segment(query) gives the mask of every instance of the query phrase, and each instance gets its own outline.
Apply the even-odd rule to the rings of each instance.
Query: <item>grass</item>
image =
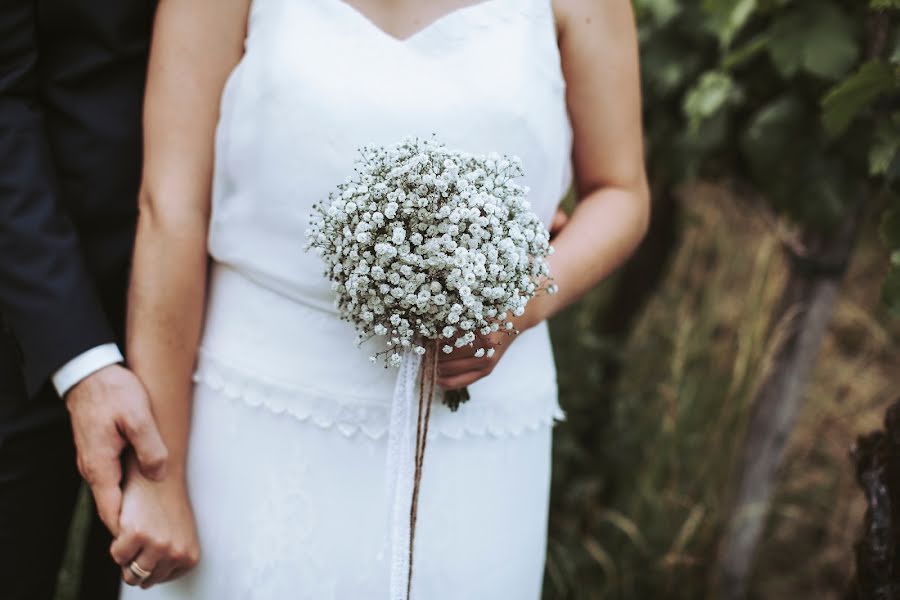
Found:
[[[766,336],[769,318],[787,272],[775,237],[766,223],[713,185],[688,189],[682,240],[665,281],[622,348],[610,350],[598,335],[585,331],[603,305],[603,288],[552,323],[565,405],[571,420],[558,429],[545,599],[641,598],[706,599],[709,576],[726,509],[733,464],[739,449],[749,403],[773,348]],[[886,252],[869,230],[855,257],[779,476],[778,490],[763,540],[751,590],[751,598],[840,598],[852,571],[852,548],[865,506],[847,453],[857,434],[879,427],[884,408],[900,394],[900,323],[891,321],[879,304],[879,289],[887,261]],[[590,368],[611,351],[618,352],[627,365],[618,386],[610,391]]]

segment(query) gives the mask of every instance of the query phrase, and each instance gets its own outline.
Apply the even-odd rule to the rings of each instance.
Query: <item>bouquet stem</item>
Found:
[[[413,552],[419,493],[431,406],[437,375],[437,345],[432,352],[427,353],[421,367],[419,382],[414,478],[412,496],[410,507],[409,568],[407,575],[406,599],[410,598],[413,567]]]

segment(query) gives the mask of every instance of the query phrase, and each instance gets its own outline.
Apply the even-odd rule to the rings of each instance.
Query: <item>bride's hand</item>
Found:
[[[501,329],[488,335],[476,334],[476,338],[471,346],[467,345],[457,348],[454,344],[460,333],[456,334],[453,338],[440,340],[438,347],[437,384],[448,390],[462,388],[490,374],[494,369],[511,343],[515,340],[519,333],[536,325],[544,320],[547,310],[545,303],[550,296],[544,292],[529,299],[524,314],[509,319],[513,324],[513,331]],[[440,350],[446,344],[454,348],[451,353],[447,354]],[[494,351],[489,357],[487,351],[491,347]]]
[[[144,588],[179,577],[195,566],[199,559],[199,544],[193,515],[184,479],[172,473],[162,481],[153,481],[144,477],[136,466],[132,456],[126,459],[126,478],[119,524],[119,534],[112,543],[111,552],[113,558],[122,568],[123,579],[130,585],[139,585]],[[133,561],[139,568],[152,574],[142,582],[131,568]]]

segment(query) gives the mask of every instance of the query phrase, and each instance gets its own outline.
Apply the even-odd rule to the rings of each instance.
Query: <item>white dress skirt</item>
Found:
[[[496,152],[519,155],[532,207],[547,227],[571,182],[571,133],[550,0],[486,0],[451,12],[405,40],[392,37],[342,0],[252,0],[244,57],[226,82],[217,131],[209,251],[213,261],[195,387],[186,477],[202,543],[200,564],[181,579],[144,590],[123,585],[123,600],[219,600],[240,599],[391,600],[392,553],[389,457],[392,400],[399,372],[367,360],[385,341],[376,337],[357,348],[353,326],[339,318],[320,257],[302,250],[312,208],[349,175],[362,145],[395,143],[408,135],[435,135],[450,147],[480,153]],[[540,598],[545,561],[553,424],[566,417],[558,402],[555,364],[547,323],[542,323],[517,335],[491,374],[469,386],[471,399],[453,413],[435,396],[424,459],[415,538],[412,596],[415,600],[536,600]]]
[[[372,439],[364,435],[346,436],[334,428],[321,427],[223,396],[221,391],[202,384],[197,389],[188,475],[203,556],[195,570],[180,580],[154,588],[126,593],[124,597],[174,599],[274,599],[342,600],[387,598],[390,570],[384,541],[388,522],[383,490],[386,438]],[[414,550],[413,597],[424,599],[505,599],[538,600],[544,572],[552,426],[544,425],[507,439],[490,436],[440,437],[428,441],[422,479]]]

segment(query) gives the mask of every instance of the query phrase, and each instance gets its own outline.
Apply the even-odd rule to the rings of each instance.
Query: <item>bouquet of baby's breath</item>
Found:
[[[423,355],[428,347],[440,347],[444,353],[479,341],[475,356],[493,356],[494,347],[485,347],[483,336],[501,329],[515,333],[508,315],[522,315],[528,300],[541,291],[556,292],[545,257],[553,252],[547,229],[530,208],[526,187],[513,180],[523,174],[520,158],[495,154],[479,155],[451,149],[433,139],[405,138],[402,142],[385,147],[364,146],[354,172],[324,203],[314,205],[306,249],[313,248],[323,257],[341,317],[357,326],[359,344],[373,335],[386,336],[386,349],[369,357],[374,363],[383,354],[386,365],[400,366],[404,348]],[[444,400],[453,411],[469,396],[465,389],[446,392]]]
[[[391,598],[408,598],[411,589],[413,545],[418,493],[439,348],[448,355],[456,348],[478,345],[475,357],[492,356],[495,351],[488,335],[500,331],[517,334],[509,317],[523,314],[527,301],[541,291],[556,293],[545,257],[553,252],[547,229],[531,209],[526,196],[528,188],[513,181],[523,173],[520,159],[496,154],[478,155],[450,149],[433,139],[407,139],[386,148],[370,145],[363,148],[354,171],[325,202],[315,205],[307,235],[306,251],[313,247],[323,258],[341,318],[356,325],[359,345],[373,336],[385,336],[386,347],[369,358],[374,362],[384,355],[385,366],[402,366],[392,401],[388,457],[394,547],[391,562]],[[411,421],[415,372],[427,351],[428,367],[420,370],[414,468],[403,449],[413,446],[407,426]],[[445,391],[444,402],[454,411],[469,397],[465,389]],[[401,473],[412,472],[411,506],[406,505]],[[399,517],[409,514],[408,537]]]

